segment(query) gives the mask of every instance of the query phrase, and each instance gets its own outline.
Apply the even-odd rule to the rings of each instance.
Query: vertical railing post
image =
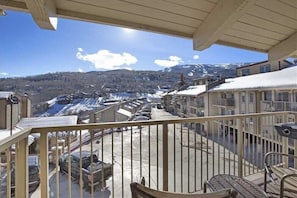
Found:
[[[28,177],[28,138],[24,138],[23,140],[19,141],[20,142],[16,144],[16,152],[15,161],[16,159],[15,168],[15,178],[16,190],[15,194],[17,198],[22,197],[22,198],[26,198],[29,196],[28,185],[29,180]]]
[[[44,132],[40,134],[40,161],[41,165],[40,170],[40,180],[41,196],[42,198],[46,198],[49,197],[49,184],[48,175],[49,177],[48,170],[48,137],[47,133]]]
[[[282,153],[287,154],[288,154],[288,146],[289,140],[288,142],[288,137],[282,137]],[[283,156],[282,158],[282,162],[283,162],[285,167],[288,167],[289,161],[288,157]],[[285,114],[284,117],[284,121],[282,122],[288,122],[288,114]]]
[[[163,189],[164,191],[168,191],[168,124],[163,124],[163,133],[162,131],[163,137]]]
[[[242,121],[241,119],[237,119],[237,139],[238,155],[238,176],[241,177],[243,176],[243,134]]]

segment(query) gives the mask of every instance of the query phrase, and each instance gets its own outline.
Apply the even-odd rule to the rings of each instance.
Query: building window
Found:
[[[270,91],[264,91],[264,100],[267,101],[272,101],[272,92]]]
[[[249,93],[249,102],[252,103],[254,102],[254,94],[253,93]]]
[[[281,93],[277,93],[277,101],[287,101],[288,103],[289,99],[289,93],[287,92],[279,92]]]
[[[243,91],[241,94],[241,101],[244,102],[245,102],[245,93]]]
[[[264,65],[260,66],[260,73],[264,73],[269,72],[271,71],[270,66],[270,64],[266,64],[268,65]]]
[[[242,76],[245,76],[250,75],[250,70],[248,69],[243,69],[242,72]]]

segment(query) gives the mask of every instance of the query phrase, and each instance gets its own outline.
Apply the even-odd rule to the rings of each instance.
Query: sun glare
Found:
[[[134,29],[126,28],[122,28],[124,32],[128,33],[132,33],[136,31]]]

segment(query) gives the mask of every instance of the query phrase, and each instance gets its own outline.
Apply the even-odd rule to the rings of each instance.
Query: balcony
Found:
[[[217,99],[217,100],[214,105],[223,106],[234,107],[235,105],[235,100],[231,98],[221,98]]]
[[[40,187],[34,192],[29,195],[33,197],[97,197],[101,196],[112,197],[131,197],[129,185],[132,181],[140,181],[141,177],[145,177],[147,185],[153,188],[177,192],[189,192],[200,191],[203,187],[203,182],[214,175],[221,173],[240,176],[241,177],[252,176],[263,171],[263,155],[269,151],[279,151],[288,152],[288,139],[279,137],[275,139],[268,138],[267,134],[278,136],[273,127],[277,122],[288,122],[296,121],[297,113],[287,112],[275,112],[269,113],[223,116],[143,121],[137,122],[104,123],[84,124],[70,126],[35,128],[22,131],[0,142],[0,151],[6,153],[7,161],[15,160],[15,191],[16,197],[29,197],[27,158],[29,154],[28,147],[28,136],[32,133],[40,134],[38,155],[40,156]],[[56,156],[60,155],[60,150],[51,151],[49,147],[49,133],[54,134],[62,131],[67,132],[69,135],[55,139],[57,146],[60,140],[65,140],[64,151],[67,152],[88,150],[92,153],[96,151],[99,159],[104,162],[112,164],[112,176],[98,186],[93,186],[87,190],[83,186],[82,177],[77,180],[70,174],[63,174],[59,172],[58,157],[53,158],[52,164],[49,157],[51,153]],[[2,192],[3,197],[11,197],[10,179],[8,175],[6,187]],[[12,165],[8,162],[5,171],[9,175]],[[68,159],[68,172],[71,172],[71,160]],[[73,131],[78,135],[74,138],[70,135]],[[249,127],[252,120],[254,127]],[[81,161],[79,167],[83,167]],[[80,175],[83,173],[80,168]],[[297,146],[292,144],[293,148]]]
[[[262,111],[270,112],[279,111],[297,111],[297,102],[293,102],[277,101],[261,101],[261,106]]]

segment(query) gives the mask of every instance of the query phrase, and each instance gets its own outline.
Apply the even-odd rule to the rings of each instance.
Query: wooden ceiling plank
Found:
[[[27,7],[36,23],[38,24],[40,28],[51,30],[56,30],[57,28],[57,20],[59,20],[55,17],[56,13],[56,9],[55,5],[54,0],[33,0],[35,1],[29,0],[25,0]]]
[[[283,26],[280,24],[274,23],[270,21],[265,20],[252,15],[247,14],[243,16],[239,19],[240,22],[248,24],[252,26],[254,26],[270,31],[286,35],[289,35],[293,33],[291,32],[294,32],[293,28],[288,28],[290,27]]]
[[[297,8],[297,1],[295,0],[280,0],[281,2],[286,4],[292,7],[293,7]]]
[[[265,44],[273,46],[274,45],[278,43],[280,41],[273,39],[267,38],[251,33],[246,32],[239,30],[233,29],[231,29],[226,32],[226,35],[233,36],[235,37],[244,39],[254,41],[256,42]]]
[[[193,36],[193,46],[195,50],[203,50],[209,47],[218,40],[219,40],[226,30],[232,26],[246,11],[250,6],[254,4],[254,1],[250,0],[251,1],[241,0],[225,0],[223,1],[219,1],[217,5],[195,32]]]
[[[290,57],[297,54],[297,30],[295,33],[290,36],[290,37],[276,45],[270,49],[268,53],[269,57],[269,60],[273,61],[276,60],[284,59],[285,58]]]
[[[18,11],[24,12],[28,12],[27,6],[26,6],[25,2],[15,1],[0,0],[0,7],[3,9],[8,9]]]
[[[90,13],[96,15],[104,16],[108,16],[116,18],[119,18],[119,15],[124,15],[125,13],[128,15],[134,15],[134,18],[131,20],[140,21],[138,17],[145,17],[155,19],[155,20],[166,21],[170,23],[182,24],[186,26],[190,26],[195,27],[202,22],[201,21],[192,17],[188,17],[184,15],[180,15],[173,12],[169,12],[165,10],[158,9],[147,7],[147,6],[123,1],[113,0],[103,1],[91,0],[87,2],[80,0],[70,2],[66,2],[64,9],[68,9],[71,8],[70,3],[79,5],[79,10],[85,10],[85,12]],[[108,11],[104,13],[99,10],[105,10]],[[75,12],[76,10],[71,9]]]
[[[209,12],[212,10],[215,5],[213,2],[211,2],[204,0],[181,0],[183,1],[179,0],[164,0],[171,3],[175,3],[175,4],[187,7],[201,10]]]
[[[267,52],[270,48],[271,46],[266,44],[260,43],[253,41],[245,39],[232,36],[226,35],[225,35],[217,42],[216,42],[217,44],[226,43],[230,44],[230,46],[241,46],[240,48],[252,50],[263,52]]]
[[[166,1],[154,0],[147,1],[131,0],[125,0],[123,1],[127,2],[148,7],[150,8],[157,9],[167,12],[171,13],[175,13],[183,16],[190,17],[190,18],[202,20],[203,19],[207,16],[208,13],[206,9],[206,11],[202,11],[194,8],[185,6],[178,4],[171,3]]]
[[[291,18],[277,13],[259,6],[253,6],[252,9],[248,10],[248,12],[249,14],[254,16],[259,17],[268,21],[270,21],[274,23],[280,24],[287,27],[291,28],[296,27],[297,29],[297,9],[296,12],[296,18],[295,20]],[[296,2],[297,4],[297,1]]]
[[[283,34],[278,33],[263,29],[259,27],[254,26],[240,22],[236,22],[233,26],[232,28],[238,30],[244,31],[249,33],[254,34],[267,38],[269,38],[281,41],[282,40],[284,39],[285,35]]]
[[[65,18],[70,19],[87,21],[97,23],[117,26],[122,27],[132,28],[140,30],[144,30],[152,32],[162,33],[164,34],[177,36],[185,38],[190,38],[192,37],[192,33],[195,29],[190,27],[179,25],[178,27],[175,23],[173,29],[172,24],[166,22],[161,23],[163,22],[158,21],[159,26],[150,25],[152,21],[147,19],[148,18],[143,18],[142,23],[139,23],[132,20],[128,17],[134,18],[131,16],[127,17],[125,14],[125,18],[119,19],[121,18],[112,18],[105,16],[101,16],[90,14],[73,11],[69,10],[57,9],[57,16]]]
[[[283,3],[278,0],[257,0],[257,5],[264,7],[272,11],[280,14],[291,18],[295,20],[296,20],[296,16],[297,10],[296,6],[294,7],[291,6],[287,4]]]

